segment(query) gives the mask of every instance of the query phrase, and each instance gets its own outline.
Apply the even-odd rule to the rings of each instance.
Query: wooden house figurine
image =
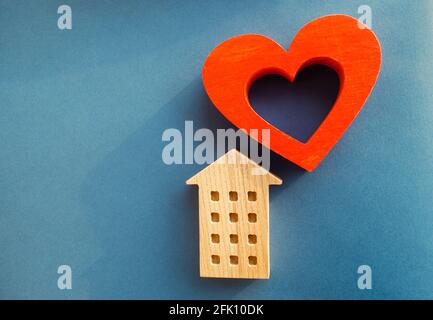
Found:
[[[269,246],[269,185],[280,185],[283,181],[275,176],[235,149],[234,148],[188,180],[186,184],[199,186],[199,231],[200,277],[267,279],[270,275]]]

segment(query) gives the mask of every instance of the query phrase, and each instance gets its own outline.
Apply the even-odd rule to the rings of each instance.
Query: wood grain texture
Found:
[[[380,43],[372,31],[367,28],[361,29],[358,20],[352,17],[343,15],[333,15],[319,18],[306,24],[298,33],[287,51],[274,41],[261,35],[252,34],[239,36],[226,40],[214,49],[207,58],[202,69],[202,75],[205,88],[211,100],[224,116],[236,126],[250,133],[252,129],[270,129],[270,143],[258,136],[252,137],[282,156],[309,171],[314,170],[351,124],[363,106],[375,84],[381,66],[381,52]],[[254,111],[248,100],[248,91],[251,84],[258,78],[267,74],[278,74],[293,82],[297,74],[302,68],[315,64],[326,65],[334,69],[340,76],[340,90],[334,105],[324,121],[306,143],[302,143],[270,124]]]
[[[278,185],[282,183],[280,179],[267,171],[235,149],[233,149],[191,178],[185,183],[199,186],[199,220],[200,276],[204,277],[266,279],[270,277],[269,244],[269,185]]]

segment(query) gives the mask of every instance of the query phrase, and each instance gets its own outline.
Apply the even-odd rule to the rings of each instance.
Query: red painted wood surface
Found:
[[[202,72],[204,86],[211,100],[224,116],[236,126],[249,133],[250,129],[270,129],[270,144],[263,143],[275,152],[309,171],[314,170],[351,124],[363,106],[375,84],[381,66],[381,49],[377,38],[371,30],[359,28],[358,21],[350,16],[340,15],[333,15],[319,18],[305,25],[298,33],[287,51],[271,39],[260,35],[242,35],[226,40],[214,49],[205,61]],[[250,86],[257,78],[267,74],[280,74],[292,82],[300,70],[305,67],[314,64],[327,65],[338,72],[340,79],[340,91],[335,103],[329,113],[320,126],[306,143],[302,143],[270,124],[254,111],[248,100],[248,91]],[[260,135],[254,139],[262,143],[262,139]]]

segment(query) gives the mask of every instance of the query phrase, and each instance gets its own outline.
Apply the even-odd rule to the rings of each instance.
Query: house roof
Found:
[[[185,184],[192,185],[199,185],[211,175],[233,174],[235,170],[247,173],[248,177],[257,179],[260,178],[265,181],[268,185],[282,185],[282,180],[240,152],[236,149],[231,149],[231,150],[187,180]]]

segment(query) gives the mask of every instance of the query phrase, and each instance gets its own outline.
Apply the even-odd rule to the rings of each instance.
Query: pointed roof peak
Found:
[[[218,158],[214,163],[223,164],[225,163],[230,164],[247,164],[249,163],[257,167],[262,167],[239,151],[237,149],[233,148],[223,155]]]
[[[251,159],[239,151],[237,149],[233,148],[203,169],[186,181],[186,184],[199,184],[198,178],[202,175],[202,173],[206,172],[218,165],[235,166],[239,166],[246,165],[251,167],[251,175],[256,176],[264,176],[268,177],[269,184],[273,184],[278,185],[282,184],[282,180],[274,175]]]

